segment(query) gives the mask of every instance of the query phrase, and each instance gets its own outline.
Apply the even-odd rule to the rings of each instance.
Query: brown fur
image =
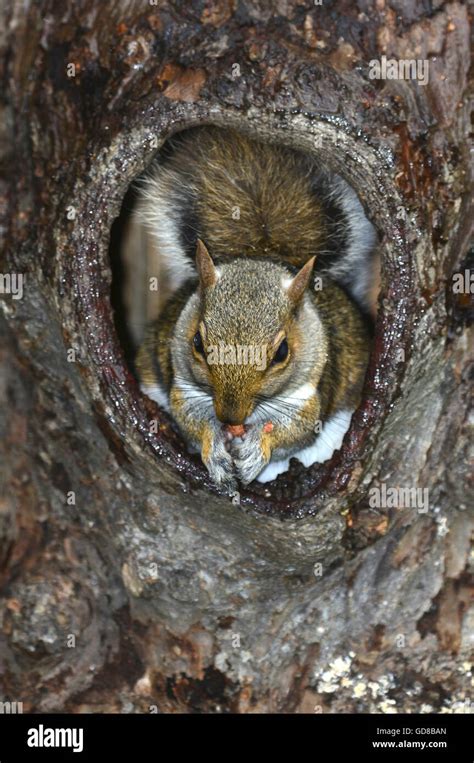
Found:
[[[200,235],[214,258],[233,256],[271,256],[297,266],[303,265],[324,242],[326,234],[325,219],[322,206],[311,192],[307,158],[302,154],[273,145],[252,141],[239,132],[207,127],[186,136],[170,166],[182,167],[197,193],[196,209]]]

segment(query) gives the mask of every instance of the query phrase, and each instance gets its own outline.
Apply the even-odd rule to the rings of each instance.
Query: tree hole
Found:
[[[273,261],[287,262],[293,276],[312,253],[319,255],[310,289],[322,288],[329,273],[356,308],[366,330],[369,354],[373,348],[380,279],[378,238],[354,190],[320,157],[281,144],[250,140],[265,153],[258,168],[245,166],[245,156],[240,156],[242,176],[228,175],[225,163],[230,160],[232,173],[238,163],[219,151],[219,142],[214,146],[213,163],[222,165],[219,171],[236,189],[234,205],[228,187],[222,187],[223,200],[219,201],[220,189],[210,189],[210,213],[202,212],[206,202],[200,178],[187,177],[182,161],[185,150],[199,147],[202,136],[220,128],[199,126],[175,134],[160,147],[150,167],[132,183],[124,198],[120,213],[112,227],[109,252],[112,270],[112,302],[117,333],[129,368],[144,388],[137,356],[148,326],[166,318],[163,310],[169,294],[173,295],[173,269],[186,268],[186,275],[178,274],[179,287],[190,277],[194,285],[190,293],[197,289],[194,259],[198,237],[202,239],[218,265],[230,261],[234,255],[250,258],[256,250],[257,233],[243,228],[239,237],[239,199],[249,199],[258,209],[254,212],[245,211],[252,223],[261,218],[264,229],[260,240]],[[273,503],[286,511],[317,492],[322,497],[342,489],[347,481],[362,438],[361,425],[351,413],[363,407],[363,390],[354,405],[330,434],[328,420],[320,424],[318,441],[327,441],[326,450],[321,446],[315,456],[306,446],[280,462],[272,475],[267,466],[265,482],[258,477],[245,487],[238,485],[238,502],[248,503],[269,512]],[[287,182],[289,194],[301,191],[301,204],[314,203],[314,209],[301,208],[301,260],[290,262],[298,247],[289,246],[288,239],[297,229],[297,220],[271,217],[267,221],[268,195],[275,193],[281,200]],[[151,421],[165,421],[169,435],[194,472],[202,472],[208,485],[212,488],[200,457],[183,437],[172,415],[164,409],[160,395],[149,394],[157,407]],[[236,234],[227,258],[223,250],[232,227],[231,219],[238,220],[234,226]],[[344,335],[344,318],[334,316],[335,332]],[[256,180],[259,171],[267,174],[267,187],[259,186]],[[288,160],[288,177],[281,174],[282,158]],[[292,200],[287,199],[291,216],[298,212]],[[275,166],[265,166],[272,161],[272,152],[276,152]],[[294,180],[297,172],[301,178],[301,189]],[[244,142],[249,139],[241,133],[233,133]],[[209,170],[210,179],[218,173],[215,167]],[[154,187],[149,180],[157,177],[161,179]],[[162,195],[169,181],[169,197]],[[173,172],[182,183],[173,183]],[[215,229],[210,232],[210,220],[214,220]],[[162,249],[166,245],[169,249],[164,258]],[[151,197],[156,188],[158,192],[155,200]],[[316,241],[320,229],[325,233]],[[354,357],[354,365],[362,361]],[[166,183],[161,180],[164,171]]]

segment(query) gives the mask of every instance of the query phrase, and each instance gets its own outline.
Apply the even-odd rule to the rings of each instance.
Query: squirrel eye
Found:
[[[274,364],[283,362],[287,358],[288,354],[288,344],[286,339],[283,339],[275,353],[272,360],[272,365]]]
[[[193,340],[194,347],[198,353],[204,356],[205,353],[201,335],[199,331],[194,335]]]

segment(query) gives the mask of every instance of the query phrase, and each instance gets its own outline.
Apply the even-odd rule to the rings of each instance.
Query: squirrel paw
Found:
[[[212,480],[216,486],[224,488],[230,491],[235,491],[237,487],[237,482],[234,475],[233,462],[231,454],[229,453],[228,446],[223,438],[216,437],[207,458],[202,457],[206,467]]]
[[[245,438],[239,441],[233,441],[231,448],[232,457],[234,458],[234,464],[237,475],[242,484],[246,485],[253,481],[268,463],[270,454],[263,446],[262,435],[262,431],[252,426],[246,433]]]

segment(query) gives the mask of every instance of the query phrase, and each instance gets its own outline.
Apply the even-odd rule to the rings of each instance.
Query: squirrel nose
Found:
[[[232,416],[233,415],[221,415],[217,414],[217,417],[222,424],[227,425],[234,426],[243,424],[243,420],[245,417],[240,416],[236,415]]]
[[[241,404],[228,401],[223,402],[216,400],[214,404],[216,415],[220,422],[221,422],[225,425],[229,425],[234,426],[243,424],[248,414],[247,407]]]
[[[240,417],[232,417],[222,418],[218,417],[222,424],[232,426],[237,426],[242,424],[243,423]]]

